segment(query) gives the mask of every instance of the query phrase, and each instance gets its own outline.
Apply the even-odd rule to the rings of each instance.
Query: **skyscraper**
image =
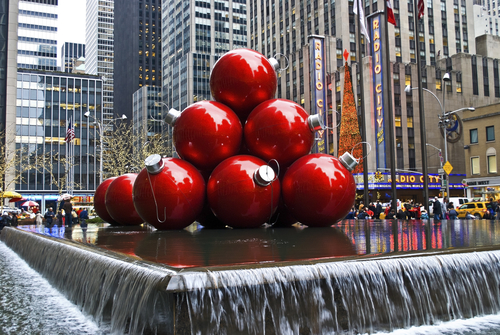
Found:
[[[209,99],[211,97],[209,84],[210,70],[219,57],[234,48],[247,47],[247,0],[229,0],[212,2],[208,0],[196,1],[162,0],[162,36],[163,80],[162,89],[163,101],[171,108],[181,110],[194,102]]]
[[[156,86],[161,89],[161,64],[162,60],[161,43],[161,2],[153,0],[122,0],[115,5],[114,16],[114,25],[115,29],[114,42],[114,107],[117,114],[125,114],[132,121],[132,95],[142,86]]]
[[[18,28],[18,68],[35,69],[53,71],[57,70],[57,23],[58,17],[57,12],[58,0],[47,1],[33,0],[20,0],[19,5]]]
[[[103,81],[103,88],[102,92],[103,96],[102,115],[99,113],[94,116],[105,124],[107,120],[113,119],[113,89],[114,80],[113,76],[114,70],[113,64],[114,60],[114,0],[87,0],[86,27],[86,65],[86,72],[101,77]]]

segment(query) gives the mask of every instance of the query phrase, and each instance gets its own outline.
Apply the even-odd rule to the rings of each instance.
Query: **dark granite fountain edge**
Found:
[[[218,288],[219,284],[214,281],[213,273],[220,272],[243,271],[271,268],[284,268],[305,267],[340,262],[347,263],[352,262],[381,261],[402,258],[408,259],[426,257],[453,255],[462,253],[483,252],[500,251],[500,245],[496,246],[491,246],[471,247],[434,250],[399,252],[389,254],[363,255],[314,259],[309,260],[278,262],[266,262],[255,264],[242,264],[231,266],[196,267],[188,268],[178,268],[145,260],[125,254],[106,249],[93,245],[89,245],[81,242],[53,237],[38,233],[26,231],[21,229],[7,227],[6,233],[12,229],[30,235],[35,235],[40,238],[46,239],[55,243],[60,243],[72,248],[76,248],[80,250],[102,256],[126,264],[132,265],[137,268],[143,268],[165,274],[163,285],[167,292],[180,292],[198,289],[211,289]],[[195,287],[187,288],[185,284],[187,278],[195,276],[206,273],[204,283]],[[261,277],[261,281],[256,281],[255,284],[265,284],[270,283],[265,279]],[[306,280],[311,278],[296,278],[296,280]],[[202,283],[198,279],[198,284]],[[7,244],[13,249],[16,249]]]

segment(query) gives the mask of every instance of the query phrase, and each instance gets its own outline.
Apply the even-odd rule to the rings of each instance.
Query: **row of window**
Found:
[[[487,126],[486,129],[486,142],[495,141],[495,135],[494,126]],[[470,144],[477,144],[478,142],[478,129],[476,128],[474,129],[470,129]]]
[[[497,156],[495,155],[488,155],[487,157],[486,155],[487,173],[490,174],[496,174],[497,172]],[[471,174],[474,175],[479,175],[480,173],[480,157],[471,157]]]

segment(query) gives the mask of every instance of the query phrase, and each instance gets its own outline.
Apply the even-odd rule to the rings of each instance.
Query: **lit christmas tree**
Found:
[[[345,67],[344,90],[343,94],[341,119],[339,145],[338,156],[340,156],[346,152],[350,152],[354,149],[352,153],[356,159],[360,159],[359,163],[353,171],[353,173],[363,173],[362,155],[363,156],[362,144],[359,144],[362,140],[359,128],[357,113],[354,97],[349,66],[346,60]]]

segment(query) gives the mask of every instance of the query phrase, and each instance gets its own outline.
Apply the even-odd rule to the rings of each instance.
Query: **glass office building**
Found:
[[[99,184],[99,157],[96,149],[99,139],[99,134],[96,126],[90,122],[82,115],[87,111],[94,115],[102,115],[103,87],[102,81],[98,76],[76,74],[72,75],[38,71],[32,71],[19,69],[17,77],[16,125],[16,153],[19,157],[16,173],[16,182],[15,189],[25,195],[29,193],[32,199],[50,200],[56,198],[60,191],[66,189],[65,185],[57,184],[66,178],[67,168],[64,162],[67,143],[65,139],[70,120],[75,133],[74,146],[74,182],[73,189],[76,196],[90,196]]]

